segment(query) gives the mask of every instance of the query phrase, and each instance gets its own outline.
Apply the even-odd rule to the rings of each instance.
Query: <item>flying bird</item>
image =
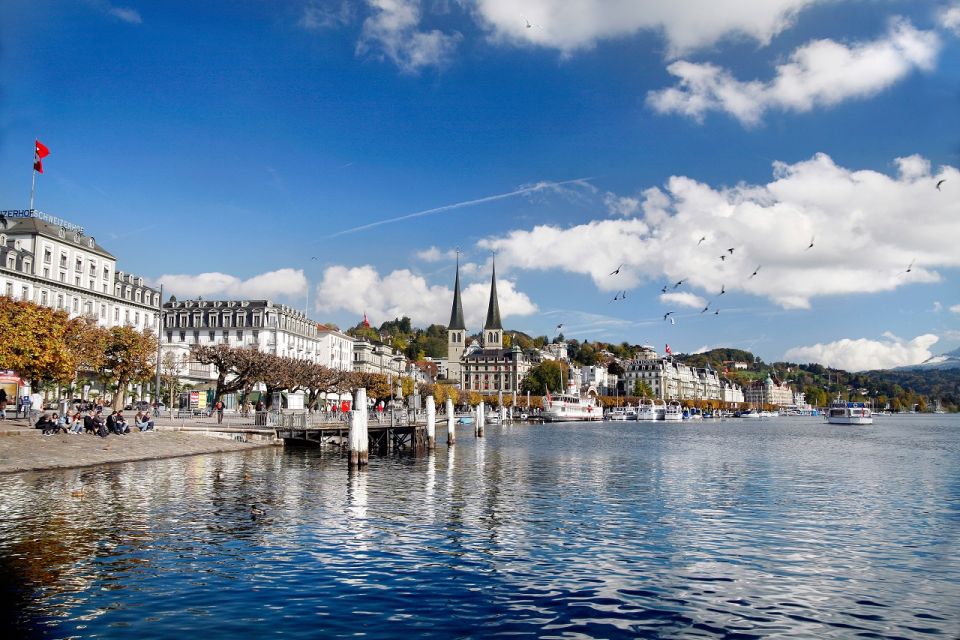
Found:
[[[728,253],[732,255],[734,252],[735,248],[729,248],[727,249]]]
[[[612,275],[619,274],[621,267],[622,269],[623,264],[620,264],[616,269],[609,274],[610,275]]]
[[[700,238],[698,242],[698,246],[707,239],[706,236],[704,236]]]
[[[714,315],[719,315],[719,309],[718,309],[714,311]]]
[[[667,293],[667,286],[665,285],[661,290],[662,293]]]
[[[620,300],[620,293],[618,292],[615,296],[610,302],[616,301]]]
[[[808,247],[807,246],[807,250],[814,247],[814,244],[815,236],[812,236]]]
[[[670,317],[670,321],[671,325],[675,325],[676,324],[675,319],[676,318]]]
[[[722,284],[721,288],[721,292],[717,295],[723,295],[725,292],[725,285]]]
[[[672,287],[675,289],[682,285],[683,281],[684,280],[680,280]]]
[[[707,304],[701,312],[701,314],[705,313],[709,308],[710,303],[707,303]]]
[[[626,297],[626,292],[624,289],[621,294],[621,299],[625,299]]]
[[[906,273],[910,273],[915,262],[915,259],[911,261],[906,270]]]
[[[667,320],[669,316],[670,316],[675,312],[673,311],[667,311],[669,312],[665,313],[663,317],[665,321]],[[672,322],[672,317],[671,320]]]
[[[755,270],[749,277],[748,279],[755,277],[758,273],[761,268],[761,266],[758,266]]]
[[[727,256],[725,255],[720,255],[719,258],[722,262],[725,261],[725,260]]]
[[[945,182],[945,179],[940,179],[936,184],[936,188],[939,192],[941,189],[940,190],[941,185]]]

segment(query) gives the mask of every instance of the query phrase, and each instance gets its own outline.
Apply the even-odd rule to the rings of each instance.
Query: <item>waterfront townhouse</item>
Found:
[[[158,330],[160,292],[145,284],[143,278],[116,270],[116,258],[97,243],[94,237],[85,234],[83,227],[36,210],[0,210],[0,293],[14,299],[27,300],[45,306],[66,311],[72,317],[84,315],[93,319],[102,327],[127,326],[154,332]]]
[[[397,380],[407,372],[406,359],[402,354],[386,344],[373,342],[363,339],[357,339],[353,345],[353,372],[383,374]]]
[[[744,389],[744,401],[760,407],[761,404],[766,404],[778,406],[785,406],[793,404],[794,401],[793,392],[790,387],[769,376],[763,381],[756,381]]]
[[[672,358],[659,357],[655,352],[645,350],[640,357],[626,363],[624,377],[628,394],[632,393],[637,382],[646,383],[650,388],[655,398],[662,400],[717,400],[725,402],[738,402],[735,388],[740,389],[736,385],[720,378],[719,374],[711,368],[696,368],[674,362]]]

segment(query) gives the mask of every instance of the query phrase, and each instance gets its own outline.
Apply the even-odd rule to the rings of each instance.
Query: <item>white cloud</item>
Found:
[[[142,24],[142,19],[138,11],[125,7],[111,7],[107,10],[109,14],[121,20],[130,24]]]
[[[169,274],[160,276],[156,281],[163,284],[166,290],[179,297],[192,298],[199,296],[210,299],[221,297],[226,298],[272,299],[280,297],[303,297],[307,290],[307,281],[301,269],[284,268],[278,270],[257,275],[245,280],[225,273],[211,272],[196,274]]]
[[[438,262],[444,260],[452,260],[456,258],[457,254],[455,250],[442,251],[435,246],[432,246],[427,249],[416,253],[417,258],[426,262]]]
[[[955,304],[957,305],[952,305],[949,309],[950,312],[960,314],[960,304]]]
[[[662,303],[666,305],[680,306],[697,309],[701,309],[705,307],[707,303],[705,299],[695,294],[688,292],[668,292],[659,296]]]
[[[939,313],[943,308],[942,304],[938,301],[934,301],[932,309],[932,312],[937,313]]]
[[[936,268],[960,266],[954,239],[960,237],[960,200],[945,197],[933,187],[942,177],[960,183],[960,170],[946,166],[932,173],[928,161],[918,156],[898,159],[895,177],[872,170],[853,170],[836,165],[828,155],[821,154],[795,164],[775,163],[773,180],[766,184],[715,188],[683,176],[672,176],[664,187],[645,190],[641,216],[593,221],[566,228],[550,225],[516,230],[480,241],[479,247],[497,251],[497,265],[503,269],[560,270],[590,277],[600,291],[628,290],[650,279],[669,286],[682,279],[685,287],[712,298],[722,289],[767,297],[784,308],[807,308],[812,297],[889,291],[910,284],[940,281]],[[756,277],[749,277],[758,265],[762,267]],[[619,275],[609,275],[622,262]],[[816,246],[807,250],[812,237]],[[914,261],[910,274],[905,270]]]
[[[960,35],[960,4],[953,4],[955,5],[943,9],[939,14],[940,24],[945,28],[951,31],[956,35]]]
[[[636,214],[640,209],[641,202],[639,198],[624,196],[618,196],[612,193],[607,193],[604,197],[604,203],[610,213],[623,216],[631,216]]]
[[[352,6],[348,1],[334,2],[319,0],[311,0],[305,7],[298,23],[302,28],[312,31],[334,28],[348,24],[353,16]]]
[[[678,61],[669,65],[667,70],[679,79],[676,86],[648,93],[648,104],[661,113],[678,113],[701,121],[708,111],[723,111],[732,115],[745,125],[756,125],[770,108],[804,113],[821,106],[829,107],[848,99],[869,97],[887,88],[916,69],[929,70],[933,67],[940,49],[940,39],[935,32],[918,30],[905,19],[897,18],[891,21],[887,34],[876,41],[847,45],[829,40],[813,41],[795,50],[786,63],[777,66],[775,77],[767,83],[756,80],[745,82],[735,79],[730,72],[713,64]]]
[[[884,341],[865,339],[844,339],[829,343],[794,348],[787,351],[784,358],[789,361],[804,363],[818,363],[825,366],[852,371],[859,371],[890,368],[921,363],[932,356],[930,349],[939,339],[935,334],[925,334],[908,341],[887,333]]]
[[[714,0],[706,11],[701,0],[674,0],[670,3],[659,0],[525,0],[521,5],[512,0],[477,0],[475,14],[496,41],[523,43],[557,49],[567,56],[578,50],[589,49],[602,40],[623,38],[648,29],[662,33],[667,42],[669,56],[716,44],[719,40],[730,37],[747,38],[766,45],[773,36],[790,26],[798,11],[813,4],[815,0]],[[528,29],[526,21],[536,26]]]
[[[410,317],[414,325],[446,324],[449,320],[453,296],[452,288],[439,285],[429,285],[424,278],[403,268],[382,276],[370,265],[352,268],[338,265],[325,269],[321,283],[316,286],[315,309],[321,312],[347,311],[359,315],[365,312],[373,324],[405,316]],[[485,319],[490,290],[487,281],[467,285],[461,293],[466,322],[472,330],[479,329]],[[497,284],[499,305],[502,318],[531,315],[538,310],[527,295],[517,290],[511,281],[498,278]]]
[[[424,67],[445,65],[453,54],[461,38],[460,33],[446,34],[438,30],[425,31],[419,30],[421,16],[419,0],[366,0],[374,13],[364,21],[362,34],[357,45],[357,53],[363,55],[375,49],[394,62],[404,72],[415,73]]]

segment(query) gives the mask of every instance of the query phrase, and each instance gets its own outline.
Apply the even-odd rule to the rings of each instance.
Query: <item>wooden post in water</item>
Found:
[[[427,440],[427,448],[429,452],[435,449],[435,432],[436,414],[435,399],[433,395],[429,395],[426,399],[426,418]]]
[[[456,443],[455,428],[455,422],[456,420],[454,406],[452,399],[448,398],[446,401],[447,427],[447,444],[452,445]]]
[[[485,403],[481,402],[477,408],[477,414],[475,422],[475,437],[484,437],[485,415]]]
[[[351,468],[361,468],[367,466],[369,461],[369,440],[367,430],[367,417],[366,394],[365,388],[356,389],[350,424],[349,435],[350,450],[349,455],[349,464]]]

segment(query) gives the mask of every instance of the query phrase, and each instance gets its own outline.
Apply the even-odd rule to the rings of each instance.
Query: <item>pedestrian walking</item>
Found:
[[[216,400],[218,401],[214,404],[214,408],[216,412],[217,418],[217,423],[222,425],[224,409],[224,404],[222,400]]]

